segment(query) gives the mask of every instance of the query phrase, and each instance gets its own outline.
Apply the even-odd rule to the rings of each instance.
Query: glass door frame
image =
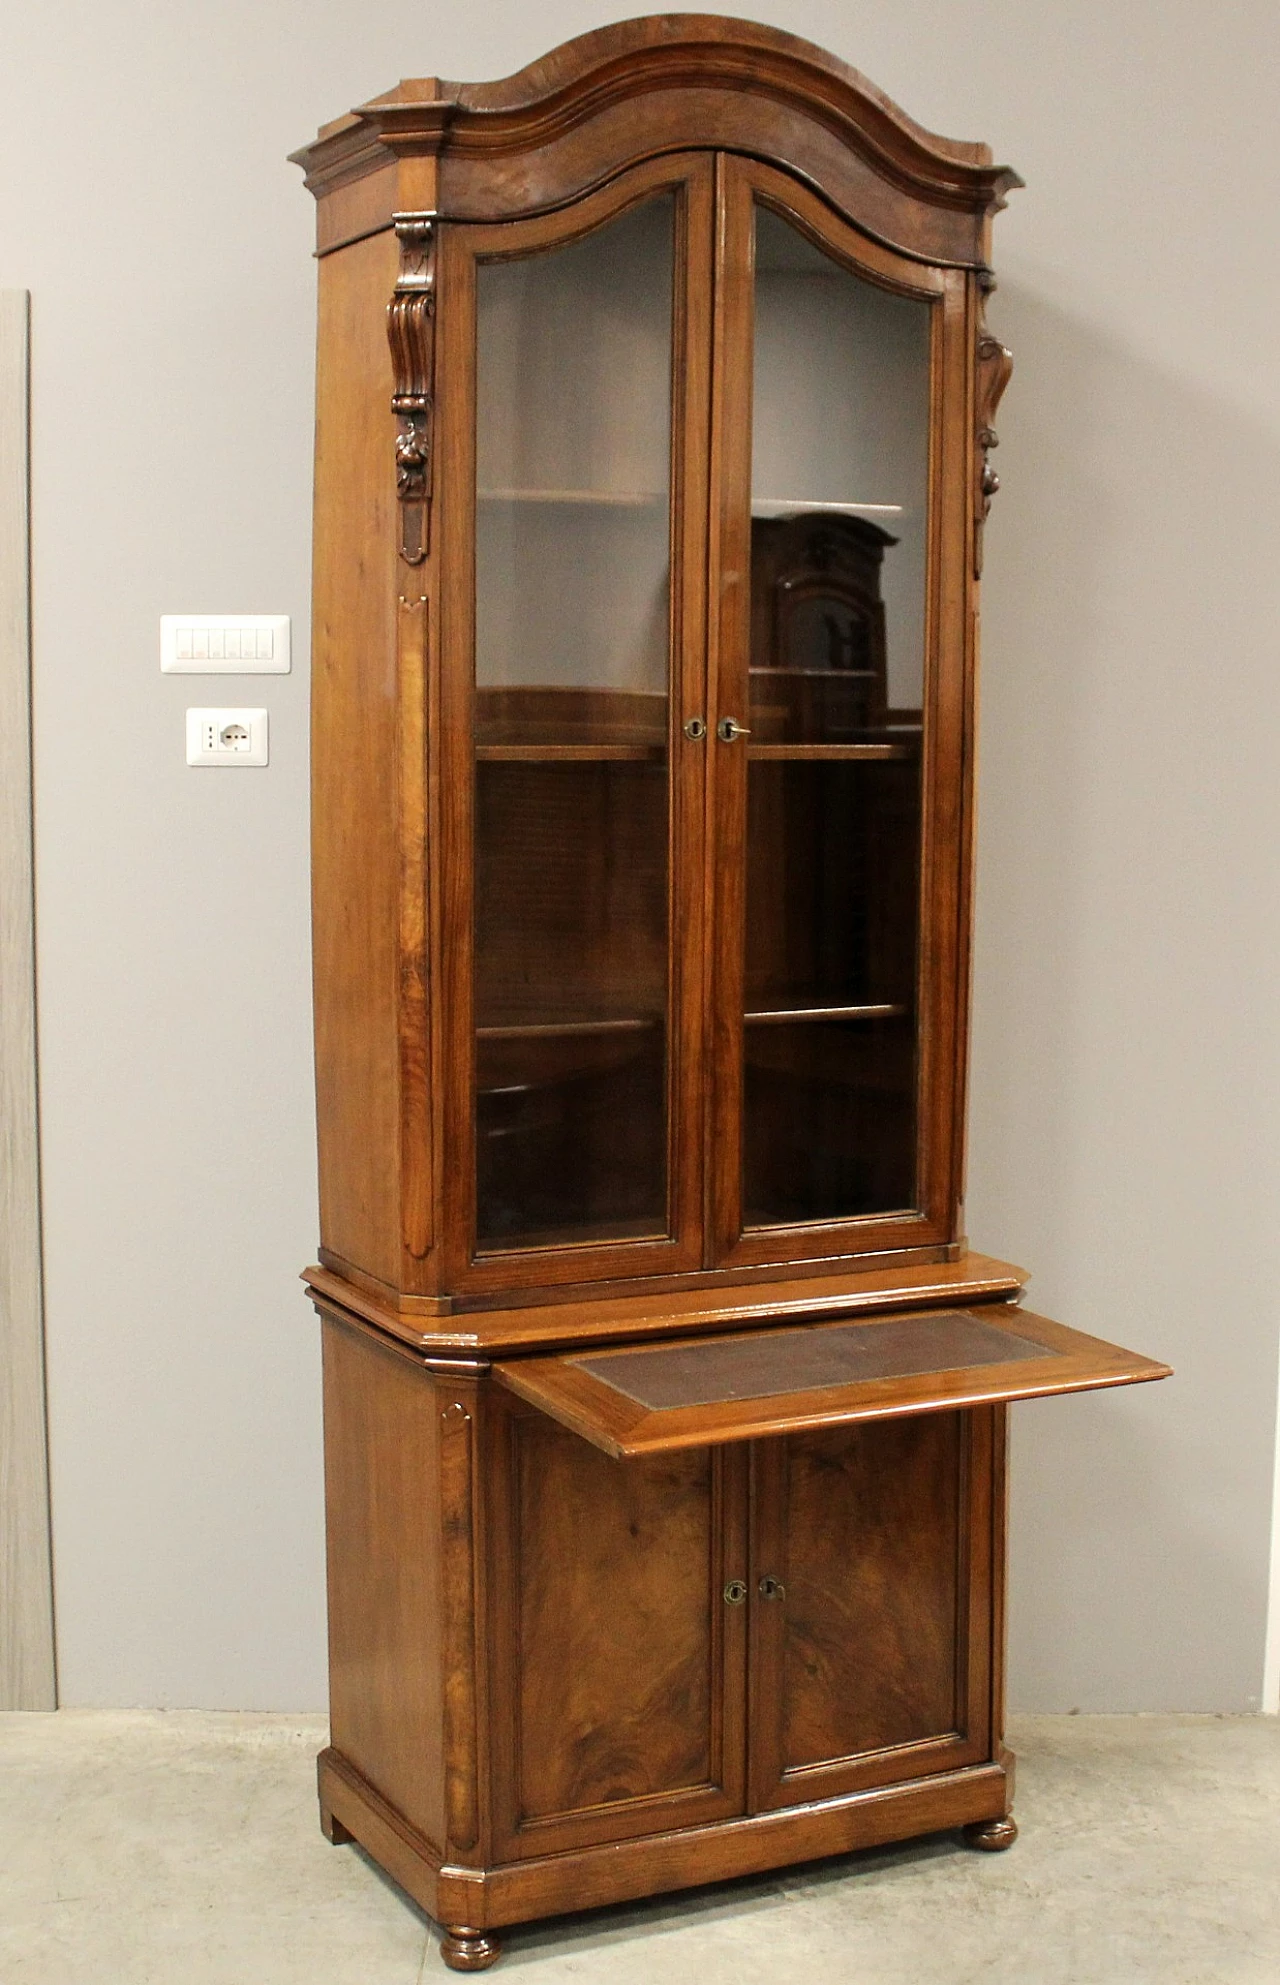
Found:
[[[715,155],[697,151],[646,161],[565,208],[513,221],[450,226],[442,229],[439,285],[447,301],[451,363],[439,367],[440,480],[450,493],[442,515],[441,665],[427,727],[436,733],[441,802],[440,919],[442,930],[436,1093],[439,1100],[445,1286],[477,1295],[515,1288],[536,1288],[698,1270],[704,1257],[704,1132],[700,1099],[704,1089],[705,772],[708,740],[691,720],[705,718],[709,421]],[[477,264],[528,257],[578,241],[648,200],[674,194],[670,511],[671,557],[668,735],[667,1233],[659,1236],[477,1248],[474,1000]],[[571,326],[566,341],[566,365],[572,365]]]
[[[710,549],[708,834],[714,893],[709,953],[708,1266],[742,1268],[946,1244],[956,1239],[964,1080],[963,1051],[968,962],[965,944],[969,833],[965,774],[971,752],[973,637],[968,584],[971,336],[968,273],[912,260],[879,244],[834,214],[821,198],[782,170],[742,156],[721,153],[717,166],[717,251],[712,403],[712,508]],[[720,741],[716,731],[721,719],[747,719],[749,691],[755,208],[759,205],[778,214],[840,265],[866,281],[932,305],[918,960],[917,965],[916,1206],[899,1211],[743,1229],[743,1186],[747,776],[746,740]]]

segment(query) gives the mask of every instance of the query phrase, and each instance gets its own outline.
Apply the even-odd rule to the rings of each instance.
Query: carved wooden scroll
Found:
[[[985,270],[979,276],[980,297],[977,334],[975,391],[976,427],[974,510],[974,578],[981,578],[983,559],[983,528],[990,510],[992,498],[1000,486],[1000,480],[989,459],[990,452],[999,444],[994,421],[1000,401],[1011,377],[1013,362],[1012,353],[990,334],[985,321],[985,299],[995,287],[994,278]]]
[[[388,334],[394,371],[393,411],[397,417],[396,466],[401,519],[401,554],[409,565],[421,564],[429,552],[432,485],[436,243],[436,225],[434,215],[401,213],[393,217],[400,248],[400,270],[388,311]]]

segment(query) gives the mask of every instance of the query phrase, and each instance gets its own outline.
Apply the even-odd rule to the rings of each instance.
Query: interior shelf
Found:
[[[783,682],[799,679],[812,679],[825,681],[878,680],[879,672],[874,669],[860,669],[821,667],[777,667],[752,664],[748,673],[752,679],[772,679]]]
[[[918,756],[918,740],[890,742],[864,743],[806,743],[802,742],[754,743],[748,746],[748,757],[752,760],[791,761],[908,761]]]
[[[628,762],[639,763],[659,763],[665,759],[666,750],[663,744],[587,743],[566,744],[540,743],[477,744],[476,761],[488,763],[516,762],[521,763]]]
[[[784,498],[753,497],[751,503],[751,516],[762,519],[817,514],[852,517],[902,517],[905,513],[905,506],[898,504],[886,504],[811,500],[802,497]]]
[[[477,1039],[486,1042],[507,1040],[552,1039],[640,1034],[659,1028],[662,1024],[662,1016],[653,1013],[637,1015],[583,1016],[554,1020],[541,1020],[513,1016],[492,1024],[479,1024],[476,1029]]]
[[[637,508],[665,506],[668,500],[666,492],[513,487],[477,490],[480,503]],[[837,502],[794,497],[775,498],[752,497],[751,516],[763,519],[805,515],[825,515],[872,518],[904,516],[906,512],[904,505],[867,502]]]
[[[644,492],[583,489],[519,488],[478,489],[478,500],[483,503],[520,504],[539,504],[565,506],[594,506],[632,509],[665,506],[668,500],[665,492]]]
[[[808,1004],[798,1001],[794,1004],[786,1003],[748,1010],[745,1015],[747,1024],[754,1025],[836,1021],[893,1019],[906,1017],[910,1010],[906,1003]]]

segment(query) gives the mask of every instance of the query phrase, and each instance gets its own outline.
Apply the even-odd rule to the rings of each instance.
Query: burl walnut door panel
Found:
[[[725,1585],[746,1576],[745,1452],[696,1449],[621,1466],[541,1414],[497,1396],[491,1507],[491,1698],[495,1716],[492,1767],[495,1859],[516,1858],[712,1820],[744,1812],[744,1697],[746,1605],[725,1603]]]
[[[991,1627],[993,1411],[940,1412],[756,1443],[752,1455],[751,1810],[760,1811],[956,1768],[988,1756]]]

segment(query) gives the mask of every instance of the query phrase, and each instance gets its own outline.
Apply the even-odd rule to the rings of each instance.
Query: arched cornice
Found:
[[[428,79],[404,83],[323,130],[316,142],[294,155],[319,198],[403,160],[419,163],[417,206],[431,204],[442,219],[495,220],[560,205],[647,156],[702,146],[741,151],[783,166],[817,187],[848,219],[896,248],[927,260],[982,263],[989,218],[1020,179],[1008,168],[994,165],[988,146],[949,140],[926,131],[854,69],[804,40],[772,28],[718,16],[654,15],[591,31],[498,83],[464,84]],[[422,200],[423,167],[428,165],[434,201]]]

